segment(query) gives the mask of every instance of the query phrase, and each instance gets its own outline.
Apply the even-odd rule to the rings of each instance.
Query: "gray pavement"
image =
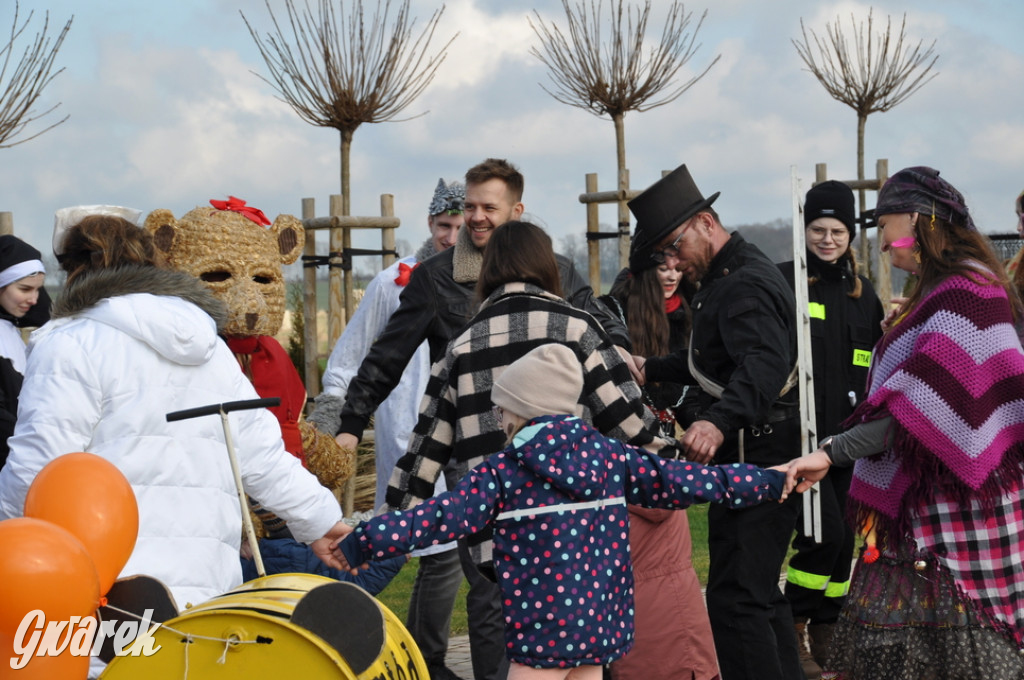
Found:
[[[465,680],[473,680],[473,674],[470,656],[470,648],[468,635],[450,638],[446,659],[446,665],[457,675]]]

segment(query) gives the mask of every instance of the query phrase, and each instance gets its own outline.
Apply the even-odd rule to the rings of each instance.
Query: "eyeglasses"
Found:
[[[821,241],[830,236],[833,241],[838,242],[846,241],[850,236],[849,230],[845,228],[840,228],[830,229],[819,226],[807,227],[807,232],[813,241]]]
[[[652,260],[658,264],[664,264],[668,256],[679,259],[679,250],[678,245],[689,226],[690,219],[684,225],[682,230],[677,238],[669,245],[659,250],[652,252],[650,256]]]

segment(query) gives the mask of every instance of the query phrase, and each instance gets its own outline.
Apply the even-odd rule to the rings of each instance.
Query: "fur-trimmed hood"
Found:
[[[199,280],[186,273],[152,267],[134,265],[96,271],[81,276],[65,288],[54,304],[51,322],[32,335],[34,341],[73,324],[80,319],[87,319],[114,327],[128,335],[147,344],[155,351],[176,363],[194,365],[208,361],[217,343],[221,342],[217,334],[227,319],[226,308]]]
[[[56,319],[77,314],[107,298],[126,295],[144,293],[153,295],[178,297],[197,306],[214,319],[219,333],[227,318],[227,311],[223,303],[219,300],[196,278],[183,272],[148,266],[129,265],[120,267],[99,270],[85,274],[64,289],[54,304],[51,316]]]

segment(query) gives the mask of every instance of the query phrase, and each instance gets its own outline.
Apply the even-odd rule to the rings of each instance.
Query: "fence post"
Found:
[[[382,227],[381,232],[381,250],[385,251],[382,255],[382,269],[391,266],[394,262],[396,258],[394,254],[396,242],[395,235],[395,229],[391,227]],[[391,194],[382,194],[380,198],[381,214],[382,217],[394,217],[394,196]]]

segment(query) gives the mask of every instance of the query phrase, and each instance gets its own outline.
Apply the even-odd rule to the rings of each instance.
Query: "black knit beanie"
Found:
[[[828,180],[812,187],[807,193],[804,208],[804,218],[805,226],[821,217],[831,217],[839,220],[846,226],[850,233],[850,241],[856,236],[855,205],[853,192],[848,185],[840,181]]]

